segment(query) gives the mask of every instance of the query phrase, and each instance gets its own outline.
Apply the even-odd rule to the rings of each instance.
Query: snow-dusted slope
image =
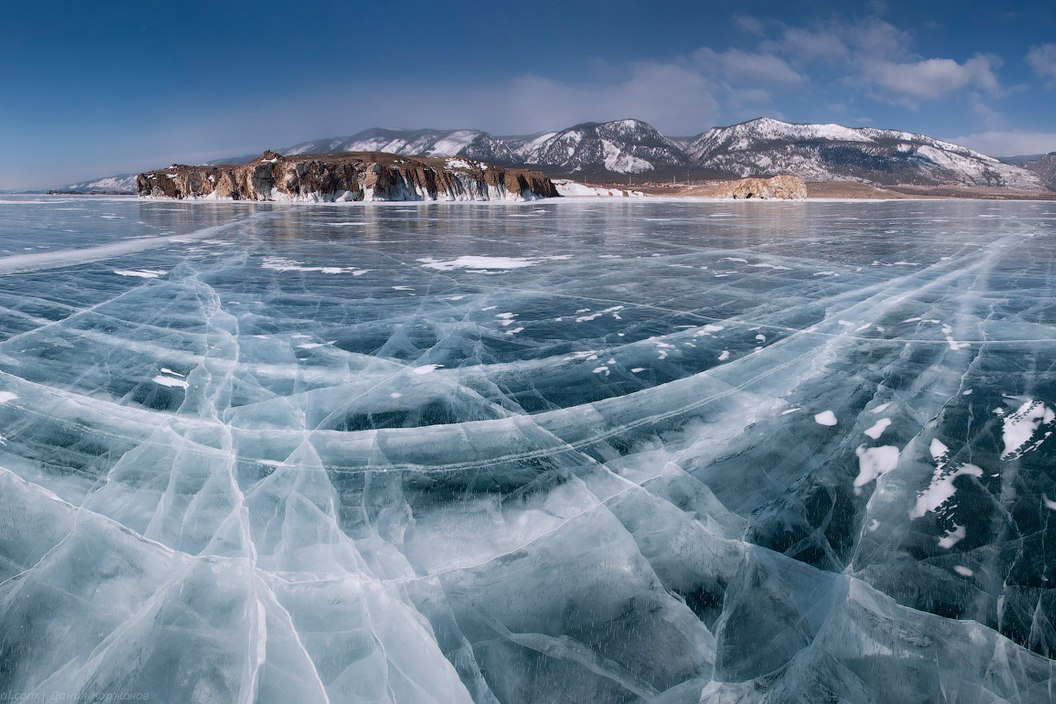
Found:
[[[89,193],[93,192],[136,193],[136,174],[132,173],[101,178],[63,186],[55,190],[67,192]]]
[[[524,136],[514,136],[501,138],[510,148],[516,158],[520,161],[524,161],[526,155],[532,153],[545,143],[557,135],[557,131],[547,131]]]
[[[769,118],[760,118],[745,123],[708,130],[697,137],[687,146],[687,155],[694,165],[721,174],[742,177],[790,173],[809,181],[854,180],[885,184],[992,186],[1035,189],[1042,187],[1037,175],[961,146],[909,132],[868,128],[850,128],[835,124],[792,124]]]
[[[629,119],[603,123],[585,123],[557,132],[546,132],[524,137],[495,137],[479,130],[405,130],[371,129],[352,136],[326,139],[299,144],[279,151],[288,155],[348,151],[376,151],[408,156],[461,156],[503,164],[516,163],[543,167],[561,173],[606,172],[614,174],[644,173],[660,167],[685,165],[686,159],[680,146],[664,137],[652,126],[638,120]]]
[[[404,156],[462,156],[494,163],[508,164],[517,161],[509,147],[501,140],[479,130],[395,130],[376,128],[360,132],[352,136],[323,139],[299,144],[278,151],[287,155],[322,153],[371,151],[392,153]]]
[[[542,136],[523,145],[517,154],[528,164],[568,173],[608,171],[619,174],[637,174],[664,167],[683,166],[687,159],[678,145],[666,138],[650,125],[639,120],[626,119],[603,123],[584,123],[548,136]]]
[[[1023,164],[1025,168],[1038,176],[1042,182],[1049,190],[1056,191],[1056,151],[1042,156]]]

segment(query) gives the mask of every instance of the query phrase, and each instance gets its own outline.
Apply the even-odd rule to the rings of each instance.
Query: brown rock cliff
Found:
[[[139,174],[137,178],[137,192],[143,196],[178,198],[207,198],[305,202],[383,200],[525,200],[559,196],[554,184],[542,173],[523,169],[499,167],[481,162],[459,158],[403,157],[385,153],[353,152],[285,157],[269,150],[256,159],[243,164],[194,166],[180,165]]]

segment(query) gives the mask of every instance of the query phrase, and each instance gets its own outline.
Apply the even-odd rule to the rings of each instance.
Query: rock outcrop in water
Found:
[[[439,200],[528,200],[559,196],[554,184],[541,173],[522,169],[498,167],[487,163],[459,158],[406,157],[376,152],[285,156],[272,151],[267,151],[258,158],[242,164],[193,166],[179,165],[140,174],[136,178],[137,191],[141,196],[303,202]]]
[[[786,174],[767,178],[747,178],[729,182],[719,187],[717,197],[735,199],[758,199],[769,200],[773,199],[802,200],[807,198],[807,189],[803,180],[795,176]]]

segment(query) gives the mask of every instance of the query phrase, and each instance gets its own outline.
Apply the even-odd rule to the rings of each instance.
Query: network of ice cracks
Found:
[[[1056,425],[1056,205],[987,202],[438,204],[338,207],[10,198],[0,201],[0,684],[5,700],[208,702],[1037,702],[1053,700],[1056,461],[1051,434]]]

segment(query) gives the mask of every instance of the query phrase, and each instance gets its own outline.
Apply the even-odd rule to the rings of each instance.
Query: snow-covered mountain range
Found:
[[[1043,187],[1037,176],[1029,171],[961,146],[922,135],[902,131],[867,128],[850,128],[835,124],[792,124],[769,118],[761,118],[744,123],[708,130],[688,144],[686,151],[692,163],[719,176],[764,176],[792,173],[807,181],[860,181],[886,185],[945,185],[1039,189]]]
[[[136,173],[126,173],[62,186],[55,190],[74,193],[131,193],[136,191]]]
[[[673,167],[684,168],[687,164],[686,154],[676,143],[666,138],[650,125],[639,120],[626,119],[603,123],[584,123],[558,132],[541,134],[515,144],[514,153],[524,163],[568,174],[604,171],[616,174],[637,174]]]
[[[496,137],[478,130],[415,130],[369,129],[351,136],[317,140],[294,145],[279,152],[290,155],[352,151],[386,152],[404,156],[458,156],[506,165],[529,164],[546,167],[562,173],[607,171],[616,174],[641,173],[665,166],[685,166],[686,158],[680,147],[663,136],[653,127],[641,121],[628,119],[604,123],[585,123],[560,131],[513,137]]]
[[[375,128],[360,132],[349,137],[338,137],[301,143],[277,151],[288,156],[321,153],[346,152],[383,152],[406,156],[460,156],[488,162],[509,165],[520,161],[505,141],[478,130],[396,130]]]
[[[668,138],[644,121],[629,119],[600,123],[583,123],[563,130],[524,136],[495,136],[479,130],[402,130],[373,128],[350,136],[315,140],[276,150],[287,155],[342,152],[386,152],[404,156],[441,156],[464,157],[501,165],[536,168],[554,176],[596,180],[655,180],[757,177],[791,174],[808,181],[855,181],[887,185],[1000,187],[1043,190],[1047,183],[1037,170],[1002,161],[958,145],[910,132],[869,128],[853,128],[835,124],[795,124],[767,117],[712,129],[692,137]],[[119,190],[98,184],[117,183],[128,175],[67,186],[63,190]],[[128,190],[135,190],[133,177]]]

